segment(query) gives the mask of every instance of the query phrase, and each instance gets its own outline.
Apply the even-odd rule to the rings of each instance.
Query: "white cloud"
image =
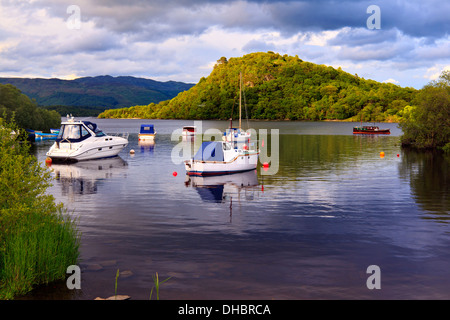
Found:
[[[441,74],[445,71],[450,71],[450,65],[445,66],[439,65],[440,66],[436,65],[432,67],[431,67],[426,70],[426,74],[423,77],[423,78],[431,80],[437,80]]]
[[[400,83],[396,80],[392,78],[389,78],[389,79],[382,81],[385,83],[390,83],[396,84]]]

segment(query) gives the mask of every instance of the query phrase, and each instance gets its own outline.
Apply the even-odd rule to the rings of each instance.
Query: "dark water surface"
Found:
[[[423,154],[402,150],[399,143],[401,132],[395,124],[378,124],[391,129],[391,136],[355,136],[351,134],[352,123],[326,122],[250,122],[250,127],[256,129],[279,129],[279,171],[273,176],[261,175],[262,168],[250,173],[204,179],[188,179],[182,164],[172,163],[171,152],[179,142],[170,140],[172,132],[194,121],[90,119],[108,133],[130,132],[129,145],[116,159],[91,161],[70,165],[52,165],[56,179],[49,191],[78,218],[81,232],[81,290],[68,290],[64,281],[39,288],[24,299],[89,299],[114,295],[115,277],[119,268],[118,293],[129,295],[134,299],[148,299],[153,285],[152,275],[157,272],[161,280],[171,277],[160,289],[160,299],[450,299],[449,161],[443,155]],[[142,123],[154,123],[157,133],[154,146],[139,146],[137,134]],[[376,264],[380,269],[381,289],[368,289],[366,282],[369,276],[366,268]],[[35,149],[38,159],[43,162],[51,142],[40,142]],[[228,122],[204,121],[200,123],[203,131],[209,128],[226,129]]]

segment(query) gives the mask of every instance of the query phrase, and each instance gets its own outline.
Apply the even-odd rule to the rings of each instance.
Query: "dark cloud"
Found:
[[[403,71],[408,68],[448,65],[450,18],[450,1],[386,0],[325,0],[305,1],[283,0],[237,0],[233,1],[213,0],[128,0],[2,0],[0,34],[0,71],[4,73],[14,69],[18,74],[22,65],[24,73],[71,74],[95,75],[109,73],[142,74],[150,70],[158,74],[188,77],[190,82],[209,73],[208,65],[224,55],[238,56],[248,52],[269,50],[296,55],[313,62],[338,65],[342,62],[366,67],[366,62],[380,62],[383,67],[389,64]],[[65,23],[70,16],[66,9],[75,3],[81,10],[81,30],[68,30]],[[381,11],[381,30],[368,30],[366,23],[371,14],[366,11],[370,5],[378,5]]]
[[[438,38],[446,35],[450,29],[450,2],[434,0],[425,1],[411,0],[380,0],[376,1],[370,0],[358,1],[346,0],[342,1],[328,0],[306,1],[291,1],[287,0],[269,1],[248,0],[232,1],[204,0],[197,1],[191,0],[132,0],[128,1],[110,0],[78,0],[77,4],[81,10],[83,21],[93,21],[99,28],[103,28],[119,33],[142,33],[146,38],[153,39],[188,34],[200,34],[212,26],[248,30],[272,29],[287,34],[295,34],[299,32],[310,31],[337,30],[345,27],[364,28],[370,13],[366,13],[369,6],[375,4],[380,7],[382,29],[396,29],[405,34],[413,36]],[[31,6],[38,8],[47,8],[52,15],[67,17],[66,8],[74,2],[71,0],[42,0],[32,2]],[[12,1],[5,1],[6,5],[12,5]]]

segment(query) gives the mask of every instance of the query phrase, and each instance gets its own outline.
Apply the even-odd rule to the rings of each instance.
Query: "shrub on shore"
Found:
[[[50,186],[52,178],[48,169],[41,166],[35,157],[29,153],[29,146],[25,141],[25,136],[18,134],[19,130],[13,125],[7,124],[0,118],[0,299],[11,299],[19,295],[27,293],[36,285],[42,284],[65,278],[67,266],[76,264],[78,258],[79,236],[74,220],[67,214],[61,204],[56,204],[52,195],[46,194],[46,190]]]
[[[417,95],[414,101],[414,106],[406,106],[403,112],[403,119],[400,124],[404,134],[402,137],[402,146],[410,146],[419,149],[441,149],[446,152],[450,152],[450,70],[442,73],[438,81],[432,81],[421,90]]]

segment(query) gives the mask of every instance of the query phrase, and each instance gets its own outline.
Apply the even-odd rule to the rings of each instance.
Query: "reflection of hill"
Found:
[[[127,164],[121,157],[114,157],[114,158],[95,160],[78,162],[73,164],[52,164],[51,168],[56,175],[56,179],[61,186],[63,195],[76,195],[93,194],[97,192],[97,187],[98,181],[111,178],[119,174],[123,173],[127,166]]]
[[[258,179],[256,170],[246,172],[219,176],[201,177],[196,176],[194,177],[186,176],[186,186],[190,186],[195,188],[204,202],[224,202],[228,197],[232,197],[234,196],[239,199],[242,189],[244,192],[244,196],[246,200],[252,200],[253,194],[245,193],[245,190],[249,187],[258,186]]]
[[[308,175],[313,171],[335,171],[355,165],[363,160],[371,160],[378,159],[380,150],[386,151],[386,147],[394,145],[398,138],[383,136],[363,136],[341,135],[301,135],[281,134],[279,137],[279,159],[280,163],[279,170],[277,175],[284,177],[290,177],[295,178],[299,176]],[[271,139],[267,139],[266,147],[270,154],[271,147],[270,142]],[[265,179],[270,180],[272,176],[265,176]]]
[[[449,158],[437,153],[431,153],[417,152],[413,150],[405,150],[402,161],[399,166],[400,176],[410,181],[410,184],[416,203],[431,214],[423,218],[434,219],[443,222],[450,220],[450,200],[449,196],[450,182],[450,173]]]

